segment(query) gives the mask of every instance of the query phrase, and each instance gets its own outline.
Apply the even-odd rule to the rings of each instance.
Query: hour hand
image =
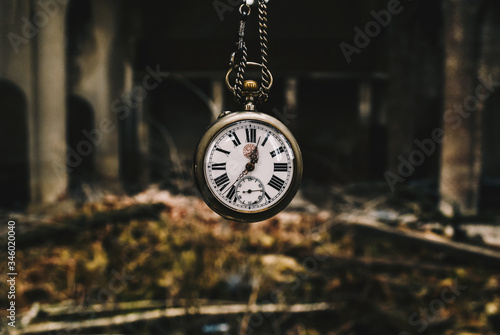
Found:
[[[258,162],[259,157],[258,146],[260,142],[261,137],[259,137],[259,138],[254,149],[253,150],[250,155],[251,164],[254,164]]]

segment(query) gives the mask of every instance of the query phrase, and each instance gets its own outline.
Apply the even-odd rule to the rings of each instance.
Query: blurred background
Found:
[[[240,0],[153,1],[111,0],[0,0],[0,218],[16,221],[18,281],[18,333],[197,334],[500,334],[500,252],[500,73],[500,3],[493,0],[444,0],[268,1],[269,67],[275,79],[268,102],[257,108],[283,121],[298,139],[305,160],[302,189],[286,211],[264,222],[243,225],[223,220],[209,210],[198,197],[191,176],[192,155],[204,130],[223,111],[240,109],[223,82],[237,38]],[[250,61],[260,61],[256,2],[245,30]],[[0,240],[6,242],[7,226],[2,225]],[[8,299],[2,294],[0,301],[7,307]]]

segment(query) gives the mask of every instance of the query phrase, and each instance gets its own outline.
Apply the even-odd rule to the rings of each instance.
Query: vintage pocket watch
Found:
[[[236,100],[244,105],[243,111],[223,112],[215,122],[210,126],[202,137],[194,154],[193,169],[195,183],[204,200],[210,208],[225,218],[241,222],[249,222],[262,221],[275,215],[285,208],[294,197],[299,188],[303,171],[301,151],[293,135],[284,124],[272,116],[255,111],[255,103],[267,100],[268,93],[273,81],[272,76],[266,65],[267,57],[267,39],[261,40],[262,64],[246,61],[246,50],[243,39],[244,21],[250,12],[250,7],[244,3],[240,9],[243,23],[240,27],[239,51],[242,55],[239,63],[235,65],[233,54],[231,67],[226,76],[226,84],[235,96]],[[256,81],[250,80],[243,81],[244,69],[248,66],[260,66],[262,70],[262,78],[260,86]],[[236,83],[233,87],[229,82],[229,76],[233,69],[237,70]],[[259,12],[265,14],[265,0],[259,0]]]
[[[194,164],[194,175],[197,186],[208,206],[225,218],[242,222],[260,221],[272,217],[286,207],[294,197],[300,185],[302,173],[302,158],[298,144],[291,133],[284,124],[271,116],[253,111],[227,113],[219,118],[204,134],[195,153]]]

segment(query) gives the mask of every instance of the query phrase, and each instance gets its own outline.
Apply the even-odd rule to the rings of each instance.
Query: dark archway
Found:
[[[0,134],[0,208],[4,208],[14,210],[21,210],[25,208],[30,201],[29,178],[29,140],[27,114],[27,103],[25,95],[19,87],[9,81],[4,80],[0,80],[0,125],[1,129]]]
[[[94,112],[92,107],[88,101],[76,95],[70,95],[67,100],[67,126],[68,164],[69,170],[68,181],[69,191],[71,195],[79,197],[82,190],[82,186],[92,182],[95,170],[95,146],[99,144],[99,138],[94,135],[95,131],[94,122]]]
[[[95,47],[95,41],[91,32],[93,21],[91,4],[89,0],[70,1],[66,16],[66,59],[67,81],[67,100],[66,104],[67,120],[67,134],[68,156],[67,160],[68,170],[68,190],[70,195],[78,201],[86,201],[90,195],[86,193],[85,185],[92,184],[95,174],[95,146],[100,144],[94,136],[95,124],[95,115],[92,105],[85,99],[75,93],[75,89],[81,81],[81,58]]]
[[[200,137],[210,122],[211,111],[208,106],[210,96],[211,80],[201,78],[192,78],[188,79],[181,76],[171,75],[162,82],[157,89],[151,91],[148,97],[149,109],[148,115],[150,136],[150,163],[151,181],[160,183],[164,187],[175,192],[192,192],[193,188],[191,174],[192,155]]]

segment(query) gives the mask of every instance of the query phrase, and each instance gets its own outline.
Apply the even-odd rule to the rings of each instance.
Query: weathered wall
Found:
[[[67,178],[64,169],[56,173],[52,162],[64,160],[65,154],[65,114],[64,21],[65,7],[64,3],[53,2],[51,6],[28,1],[2,1],[0,14],[2,17],[0,51],[1,49],[0,78],[7,79],[18,85],[26,97],[28,116],[26,121],[29,131],[29,153],[31,201],[35,203],[42,202],[53,202],[66,191]]]

